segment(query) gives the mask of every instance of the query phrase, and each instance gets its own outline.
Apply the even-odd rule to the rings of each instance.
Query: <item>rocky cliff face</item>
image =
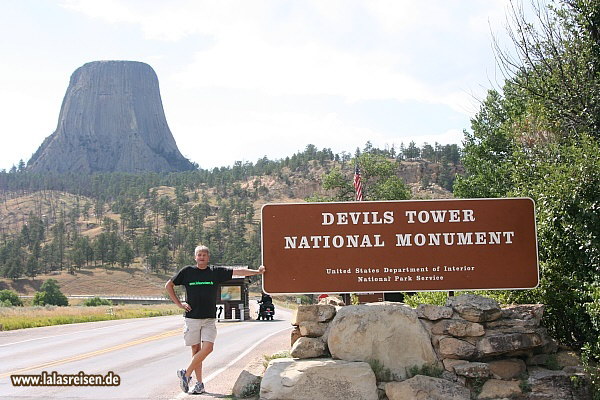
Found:
[[[98,61],[83,65],[73,73],[62,105],[56,131],[46,139],[28,162],[28,169],[33,172],[78,172],[83,173],[106,172],[168,172],[189,170],[195,168],[179,151],[165,118],[156,74],[150,66],[144,63],[127,61]]]

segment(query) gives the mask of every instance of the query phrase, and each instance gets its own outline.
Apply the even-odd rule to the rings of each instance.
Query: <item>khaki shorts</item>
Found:
[[[209,342],[214,343],[217,335],[216,323],[216,319],[198,319],[184,318],[185,322],[184,331],[184,339],[186,346],[190,346],[204,342]]]

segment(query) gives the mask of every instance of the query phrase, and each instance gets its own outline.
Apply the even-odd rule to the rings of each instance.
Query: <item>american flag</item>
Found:
[[[363,199],[363,195],[361,178],[360,171],[358,164],[356,164],[355,169],[353,184],[355,189],[355,200],[358,201],[362,201]]]

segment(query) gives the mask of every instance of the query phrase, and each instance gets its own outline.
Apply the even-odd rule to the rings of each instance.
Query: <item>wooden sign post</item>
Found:
[[[497,289],[521,289],[537,287],[539,280],[534,202],[527,198],[501,199],[439,200],[284,204],[266,204],[262,210],[262,262],[266,269],[263,281],[263,291],[274,294],[293,293],[386,292],[411,291]]]

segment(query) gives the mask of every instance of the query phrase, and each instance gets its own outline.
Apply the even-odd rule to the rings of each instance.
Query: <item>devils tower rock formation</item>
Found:
[[[166,172],[190,170],[194,168],[191,162],[182,156],[168,127],[161,101],[157,76],[150,66],[141,62],[121,61],[98,61],[85,64],[73,73],[62,105],[56,131],[47,137],[28,163],[28,169],[33,172],[78,172],[83,173],[106,172]]]

